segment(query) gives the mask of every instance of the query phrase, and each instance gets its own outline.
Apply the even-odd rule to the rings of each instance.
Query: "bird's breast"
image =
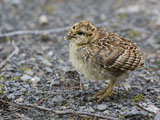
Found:
[[[94,62],[90,56],[90,54],[86,51],[88,50],[84,48],[80,48],[72,43],[70,45],[70,61],[73,66],[84,75],[86,79],[91,80],[106,80],[111,78],[112,76],[111,74],[104,69],[99,66],[98,64],[94,63]]]

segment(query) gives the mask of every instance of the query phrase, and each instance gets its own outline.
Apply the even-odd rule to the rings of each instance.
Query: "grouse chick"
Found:
[[[129,71],[132,71],[143,66],[144,63],[142,55],[139,48],[137,47],[135,43],[125,38],[121,37],[114,33],[99,29],[90,22],[86,21],[80,21],[82,22],[75,23],[71,28],[69,32],[65,37],[65,39],[70,41],[70,48],[69,52],[70,56],[70,61],[75,68],[84,74],[85,78],[91,80],[107,80],[109,79],[110,81],[108,85],[105,89],[100,91],[93,96],[93,97],[98,99],[98,103],[99,102],[105,98],[103,97],[109,96],[113,94],[113,89],[117,81],[122,81],[128,75]]]

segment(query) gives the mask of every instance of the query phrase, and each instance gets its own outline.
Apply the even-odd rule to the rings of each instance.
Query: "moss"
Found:
[[[0,85],[0,88],[3,88],[3,85]]]
[[[26,84],[30,84],[30,80],[26,80],[26,82],[25,80]]]
[[[46,91],[46,96],[49,96],[49,91]]]
[[[24,71],[32,71],[32,69],[25,66],[19,68],[21,69],[19,70]]]
[[[0,80],[3,79],[5,78],[2,76],[0,76]]]
[[[15,80],[15,81],[20,79],[22,77],[19,76],[17,76],[12,79]]]
[[[11,41],[10,37],[6,37],[6,43],[10,43]]]
[[[123,108],[121,109],[123,113],[124,112],[128,109],[126,108]]]
[[[145,100],[145,96],[143,94],[139,94],[135,96],[131,99],[131,102],[137,102],[141,100],[144,101]]]
[[[0,90],[0,95],[3,95],[4,93],[4,91],[2,90]]]
[[[121,19],[125,19],[127,15],[125,13],[121,13],[120,15],[119,13],[119,18]]]
[[[136,31],[134,30],[130,30],[128,33],[132,40],[133,39],[137,37],[141,37],[141,32]]]
[[[117,117],[120,119],[125,119],[124,115],[121,115],[121,114]]]
[[[93,120],[91,118],[87,118],[83,117],[80,119],[85,120]]]

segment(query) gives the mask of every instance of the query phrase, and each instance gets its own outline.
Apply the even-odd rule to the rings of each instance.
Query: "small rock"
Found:
[[[95,112],[95,110],[91,107],[89,107],[90,111],[89,109],[90,112]]]
[[[20,5],[21,4],[21,0],[11,0],[11,3],[14,5]]]
[[[13,94],[9,94],[7,97],[10,99],[15,99],[15,95]]]
[[[27,91],[26,88],[22,88],[18,91],[22,92],[26,92]]]
[[[54,71],[50,68],[48,67],[45,67],[45,71],[49,73],[52,73]]]
[[[97,105],[97,109],[101,111],[104,111],[107,107],[107,105],[105,104],[99,104],[101,105]]]
[[[54,81],[52,85],[56,86],[60,85],[60,81],[59,80],[55,80],[57,81]]]
[[[89,112],[95,112],[95,110],[91,107],[90,106],[88,107],[83,109],[83,111],[91,113]]]
[[[129,117],[137,116],[141,116],[143,114],[134,107],[130,110],[125,111],[125,112],[124,116]]]
[[[21,80],[25,81],[28,80],[32,79],[32,77],[28,75],[23,75],[21,78]]]
[[[41,15],[39,18],[39,22],[42,26],[43,25],[48,23],[48,19],[46,15]]]
[[[154,120],[160,120],[160,112],[156,114],[154,118]]]
[[[130,91],[128,90],[132,88],[131,87],[128,83],[122,83],[122,85],[126,91]]]
[[[43,41],[48,41],[46,40],[50,39],[50,35],[46,33],[45,33],[41,35],[41,37]]]
[[[40,80],[41,79],[37,76],[35,76],[31,79],[32,83],[31,85],[34,89],[35,88],[37,84]]]
[[[14,71],[15,69],[13,65],[7,65],[6,68],[7,71]]]
[[[40,81],[40,78],[37,76],[33,76],[35,77],[31,80],[37,81],[36,82]]]
[[[25,100],[21,97],[17,99],[16,98],[16,102],[20,103],[24,101]]]
[[[53,56],[53,51],[50,51],[46,54],[51,57]]]
[[[89,85],[88,84],[84,84],[83,87],[86,91],[87,90],[89,89]]]
[[[41,62],[47,66],[52,66],[52,64],[46,59],[45,59]]]
[[[106,109],[103,113],[106,115],[110,115],[110,112],[107,110]]]
[[[106,20],[106,15],[105,14],[101,14],[100,17],[101,20]]]
[[[34,72],[30,71],[24,71],[26,74],[31,76],[35,73]]]
[[[4,120],[3,119],[0,115],[0,120]]]

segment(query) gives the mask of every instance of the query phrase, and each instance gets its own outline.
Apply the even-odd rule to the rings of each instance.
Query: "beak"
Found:
[[[70,40],[74,37],[68,34],[65,36],[64,35],[64,39],[66,40]]]

